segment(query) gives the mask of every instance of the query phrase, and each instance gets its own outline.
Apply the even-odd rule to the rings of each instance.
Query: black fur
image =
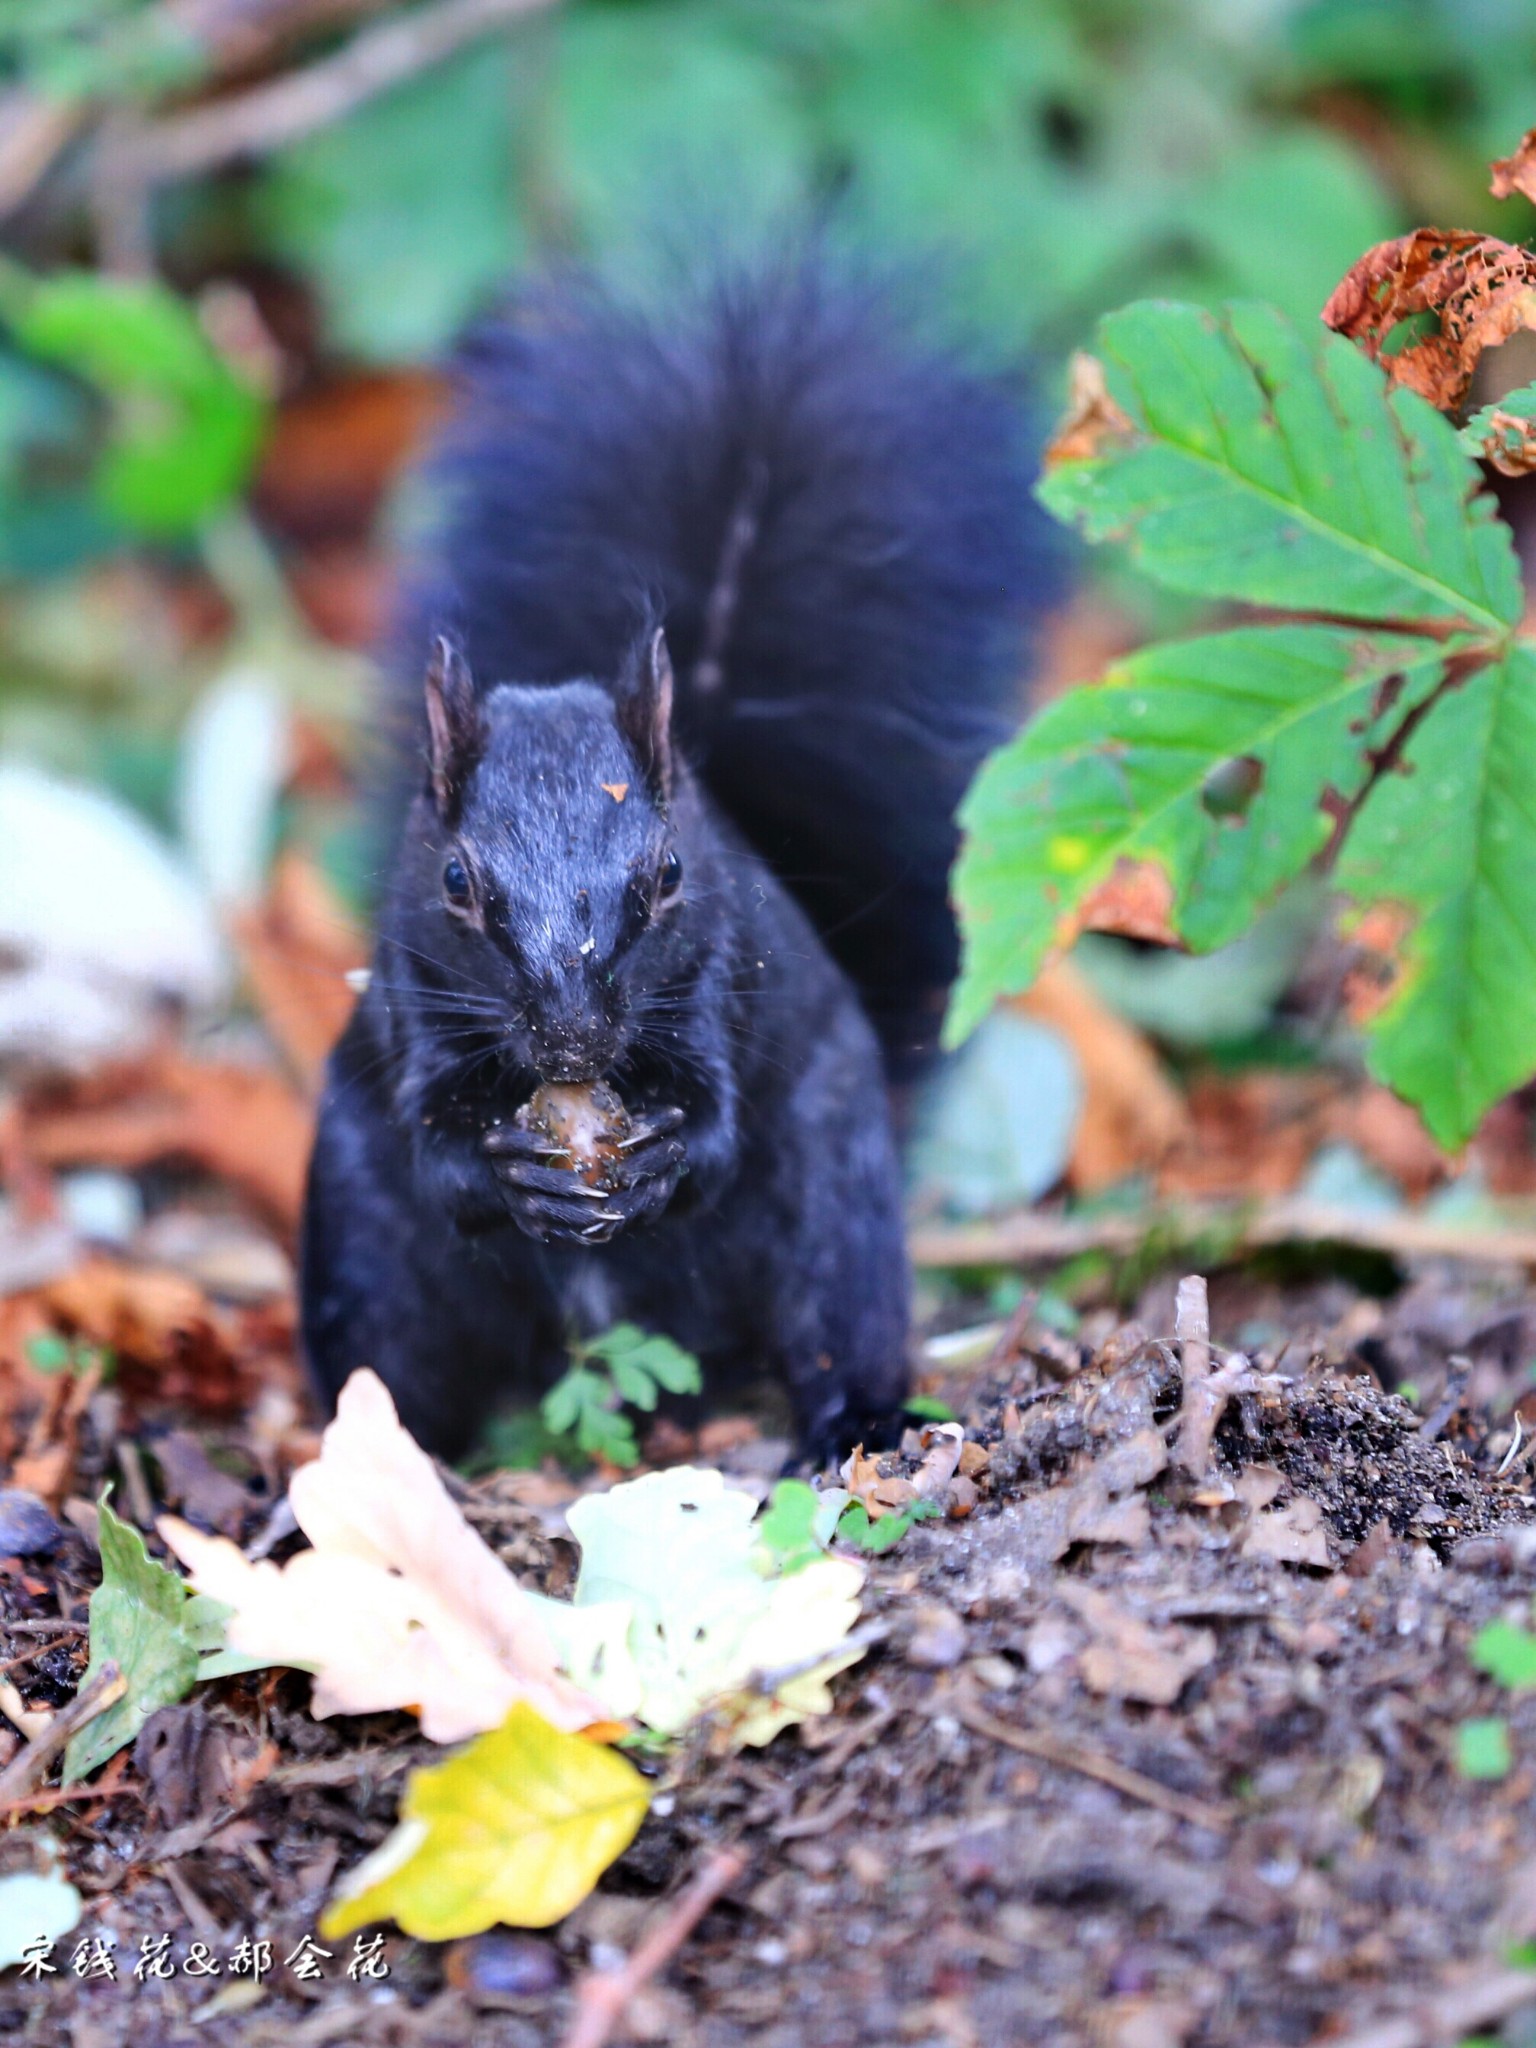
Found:
[[[804,257],[726,281],[648,321],[583,285],[539,295],[468,350],[464,399],[439,470],[449,494],[439,566],[419,613],[456,634],[433,657],[425,769],[401,834],[370,987],[333,1061],[311,1176],[304,1259],[304,1335],[328,1397],[359,1363],[379,1369],[421,1440],[455,1453],[500,1394],[534,1394],[560,1370],[566,1335],[629,1317],[694,1349],[714,1379],[746,1363],[768,1364],[787,1380],[805,1449],[819,1454],[897,1407],[905,1387],[906,1276],[899,1181],[876,1028],[893,1072],[927,1045],[956,954],[946,891],[955,803],[982,753],[1006,730],[1023,668],[1023,627],[1047,576],[1015,405],[1000,389],[911,340],[891,290],[843,282]],[[513,1120],[540,1079],[611,1078],[637,1121],[618,1186],[588,1192]]]

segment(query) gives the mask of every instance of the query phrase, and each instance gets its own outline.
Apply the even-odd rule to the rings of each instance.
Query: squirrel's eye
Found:
[[[456,856],[449,856],[443,870],[442,884],[445,896],[449,903],[458,908],[467,907],[471,901],[472,889],[469,874],[463,862]]]
[[[681,889],[683,876],[682,863],[677,853],[670,848],[662,859],[658,878],[657,901],[660,907],[676,899]]]

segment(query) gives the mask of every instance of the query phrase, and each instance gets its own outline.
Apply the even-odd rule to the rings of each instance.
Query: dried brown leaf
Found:
[[[1103,365],[1089,353],[1076,352],[1070,361],[1068,410],[1042,457],[1046,472],[1065,463],[1096,459],[1111,448],[1135,439],[1135,424],[1108,392]]]
[[[1084,1104],[1073,1139],[1067,1179],[1076,1192],[1093,1192],[1160,1166],[1176,1143],[1189,1134],[1189,1116],[1180,1092],[1172,1086],[1145,1035],[1109,1010],[1068,960],[1049,963],[1017,1006],[1061,1032],[1072,1046],[1083,1082]]]
[[[1014,1512],[1020,1555],[1032,1564],[1056,1562],[1076,1543],[1111,1542],[1138,1545],[1150,1537],[1150,1521],[1145,1502],[1136,1498],[1136,1490],[1160,1475],[1168,1464],[1168,1448],[1156,1427],[1135,1431],[1050,1490],[1017,1501]]]
[[[1110,877],[1084,897],[1071,921],[1071,934],[1086,930],[1098,930],[1180,949],[1183,944],[1172,924],[1173,886],[1167,870],[1157,862],[1120,857]]]
[[[1155,1626],[1145,1622],[1109,1594],[1097,1588],[1062,1583],[1057,1586],[1058,1596],[1074,1608],[1090,1629],[1094,1638],[1078,1658],[1079,1672],[1090,1690],[1105,1696],[1160,1705],[1173,1705],[1191,1676],[1215,1659],[1217,1645],[1213,1632],[1179,1625]]]
[[[1510,477],[1524,476],[1536,470],[1536,421],[1495,407],[1487,413],[1478,450],[1479,457],[1501,474]]]
[[[1442,410],[1455,410],[1464,398],[1482,352],[1507,340],[1518,329],[1536,326],[1536,256],[1516,245],[1474,232],[1425,228],[1373,247],[1341,279],[1323,309],[1324,324],[1358,343],[1370,358],[1381,363],[1392,382],[1412,388]],[[1426,312],[1436,317],[1440,331],[1388,355],[1382,352],[1400,323]]]
[[[234,933],[264,1023],[301,1081],[312,1094],[318,1092],[325,1060],[347,1022],[356,998],[346,976],[367,964],[367,947],[320,871],[301,855],[288,850],[277,859],[265,899],[259,906],[235,920]]]
[[[1495,198],[1508,198],[1518,193],[1536,204],[1536,127],[1527,131],[1510,157],[1495,161],[1491,166],[1490,190]]]
[[[1254,1515],[1241,1546],[1244,1558],[1267,1557],[1276,1561],[1327,1570],[1332,1566],[1322,1512],[1317,1502],[1303,1495],[1282,1506]]]
[[[296,1236],[312,1129],[312,1111],[282,1076],[260,1068],[191,1060],[175,1048],[164,1044],[140,1061],[102,1071],[67,1094],[28,1104],[23,1121],[23,1140],[33,1159],[48,1167],[109,1166],[132,1172],[166,1161],[190,1162],[245,1192],[258,1209],[290,1238]]]

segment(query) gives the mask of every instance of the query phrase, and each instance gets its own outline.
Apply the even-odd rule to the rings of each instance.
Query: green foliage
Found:
[[[1506,1777],[1512,1766],[1512,1754],[1507,1724],[1501,1717],[1467,1719],[1456,1728],[1456,1764],[1461,1775],[1470,1780],[1494,1781]]]
[[[0,313],[20,349],[41,362],[69,370],[99,393],[108,407],[109,425],[91,482],[102,512],[138,533],[153,536],[187,533],[226,504],[244,484],[257,452],[264,422],[263,403],[210,344],[190,307],[166,286],[66,271],[36,280],[8,265],[0,273]]]
[[[194,85],[204,69],[204,52],[177,11],[148,0],[7,0],[0,23],[0,71],[12,66],[50,98],[64,101],[98,95],[147,96]]]
[[[100,1366],[104,1380],[110,1380],[115,1370],[115,1357],[109,1349],[66,1337],[55,1332],[45,1332],[29,1338],[24,1347],[28,1364],[36,1370],[50,1376],[65,1371],[78,1376],[96,1366]]]
[[[1523,1691],[1536,1687],[1536,1634],[1522,1626],[1501,1620],[1486,1625],[1474,1639],[1469,1652],[1470,1662],[1508,1690]]]
[[[851,1499],[843,1488],[832,1488],[820,1493],[801,1480],[787,1480],[778,1482],[758,1527],[758,1535],[782,1575],[797,1571],[823,1555],[834,1539],[868,1555],[879,1555],[895,1547],[917,1522],[938,1517],[943,1512],[935,1501],[914,1501],[897,1511],[873,1520],[862,1502]]]
[[[868,1555],[879,1555],[895,1547],[917,1522],[940,1517],[942,1510],[934,1501],[918,1500],[876,1520],[871,1518],[862,1501],[852,1501],[837,1525],[837,1540]]]
[[[141,1535],[115,1515],[104,1498],[99,1505],[99,1536],[103,1578],[89,1600],[89,1661],[81,1686],[89,1684],[106,1662],[115,1662],[127,1684],[126,1694],[79,1730],[69,1742],[64,1759],[65,1782],[76,1782],[132,1741],[152,1713],[183,1698],[199,1678],[247,1667],[221,1660],[223,1629],[228,1610],[205,1595],[193,1595],[179,1576],[149,1557]]]
[[[1504,657],[1444,696],[1404,750],[1403,772],[1382,779],[1345,845],[1336,876],[1341,888],[1361,905],[1385,899],[1407,908],[1412,924],[1403,945],[1404,994],[1389,1001],[1372,1026],[1371,1066],[1378,1075],[1420,1106],[1434,1136],[1448,1146],[1466,1139],[1492,1103],[1524,1082],[1536,1066],[1536,925],[1529,881],[1536,868],[1536,798],[1528,768],[1536,753],[1536,646],[1517,641]]]
[[[1094,540],[1125,538],[1142,570],[1173,588],[1206,598],[1336,614],[1373,621],[1448,622],[1495,634],[1521,616],[1519,571],[1510,536],[1489,499],[1471,497],[1478,479],[1452,428],[1414,392],[1388,390],[1383,374],[1349,343],[1331,335],[1304,336],[1270,306],[1230,304],[1218,315],[1194,306],[1145,303],[1130,306],[1101,322],[1097,346],[1112,396],[1132,425],[1096,459],[1061,463],[1040,489],[1046,507]]]
[[[825,1553],[826,1543],[817,1536],[817,1522],[820,1498],[815,1489],[802,1480],[785,1479],[775,1485],[767,1508],[757,1526],[758,1538],[770,1553],[779,1572],[788,1575],[813,1562]]]
[[[772,60],[714,0],[682,0],[660,12],[654,7],[581,6],[566,10],[556,27],[547,164],[543,169],[558,208],[584,248],[625,257],[661,232],[674,211],[697,214],[706,203],[713,218],[772,219],[806,192],[810,174],[810,139],[788,69]]]
[[[908,1417],[918,1421],[945,1423],[957,1420],[955,1412],[949,1404],[937,1396],[917,1394],[911,1397],[905,1403],[904,1412]]]
[[[1367,1028],[1372,1072],[1417,1104],[1442,1144],[1462,1143],[1491,1103],[1536,1070],[1536,909],[1520,879],[1536,860],[1536,810],[1518,771],[1536,736],[1531,650],[1511,637],[1523,602],[1513,544],[1454,428],[1411,392],[1390,392],[1381,371],[1336,337],[1305,340],[1272,308],[1140,304],[1103,321],[1098,344],[1112,410],[1090,446],[1061,461],[1040,488],[1045,504],[1094,540],[1123,539],[1144,572],[1178,591],[1360,623],[1277,621],[1149,647],[1054,704],[986,764],[961,813],[966,835],[956,878],[967,952],[948,1027],[952,1042],[966,1035],[999,992],[1019,988],[1130,879],[1186,947],[1205,952],[1237,938],[1281,889],[1326,853],[1336,884],[1358,910],[1385,905],[1390,984]]]
[[[316,281],[332,345],[365,361],[395,361],[429,355],[445,347],[468,316],[517,268],[526,250],[515,198],[510,120],[515,81],[512,52],[504,42],[475,48],[359,109],[350,120],[305,139],[279,158],[265,182],[257,214],[275,249]]]
[[[620,1323],[596,1338],[572,1348],[572,1365],[541,1400],[540,1419],[553,1438],[571,1443],[581,1452],[627,1468],[640,1461],[632,1424],[619,1410],[622,1405],[653,1412],[662,1390],[681,1395],[700,1392],[702,1380],[697,1360],[666,1337],[648,1334],[631,1323]]]
[[[1527,437],[1520,424],[1536,422],[1536,383],[1512,391],[1471,415],[1459,432],[1462,445],[1473,457],[1493,459],[1522,457]]]

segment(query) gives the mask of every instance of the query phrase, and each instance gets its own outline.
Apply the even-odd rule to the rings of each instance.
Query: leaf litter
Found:
[[[557,1730],[525,1708],[444,1761],[403,1714],[358,1711],[317,1722],[304,1677],[270,1670],[228,1677],[158,1711],[102,1774],[103,1797],[52,1809],[86,1924],[132,1944],[158,1920],[186,1929],[189,1896],[219,1919],[295,1940],[325,1922],[339,1952],[362,1915],[393,1913],[428,1945],[391,1936],[414,2039],[558,2040],[582,1959],[644,1944],[669,1894],[725,1842],[746,1860],[651,2003],[678,2041],[841,2042],[850,2023],[901,2039],[917,2018],[940,2040],[956,2011],[985,2040],[1100,2042],[1155,2005],[1178,2042],[1294,2041],[1450,1992],[1494,1925],[1536,1928],[1520,1844],[1532,1795],[1519,1774],[1466,1776],[1461,1724],[1499,1717],[1516,1763],[1536,1739],[1536,1694],[1506,1693],[1468,1655],[1477,1633],[1528,1598],[1529,1467],[1495,1476],[1508,1436],[1464,1404],[1431,1442],[1416,1411],[1362,1376],[1349,1331],[1420,1375],[1425,1410],[1438,1399],[1421,1328],[1333,1287],[1329,1367],[1252,1348],[1238,1364],[1208,1333],[1205,1374],[1185,1370],[1200,1338],[1154,1288],[1135,1323],[1065,1343],[1025,1320],[1015,1348],[950,1397],[962,1429],[928,1428],[867,1465],[886,1482],[975,1489],[971,1512],[917,1523],[890,1553],[862,1565],[861,1661],[834,1678],[827,1712],[761,1750],[724,1750],[706,1715],[668,1766]],[[602,1493],[585,1494],[564,1517],[584,1541],[588,1599],[572,1606],[572,1551],[495,1479],[450,1486],[408,1537],[425,1547],[462,1500],[494,1566],[572,1617],[626,1601],[695,1512],[737,1587],[753,1503],[708,1474],[653,1473],[617,1495],[657,1504],[601,1527]],[[596,1793],[565,1777],[564,1809],[513,1835],[558,1874],[529,1905],[518,1869],[474,1863],[539,1749],[556,1739],[614,1778]],[[551,1926],[516,1955],[546,1988],[521,2000],[486,1989],[500,1935],[435,1942],[469,1922],[428,1918],[442,1888],[419,1883],[425,1826],[452,1845],[481,1926],[499,1910]],[[102,1571],[68,1519],[55,1556],[1,1579],[8,1615],[78,1610]],[[274,1982],[260,2012],[220,2022],[232,2040],[276,2040],[307,2008]],[[1234,1299],[1230,1282],[1214,1291],[1214,1328],[1285,1309],[1304,1331],[1306,1298]],[[1193,1386],[1221,1404],[1197,1471],[1176,1459]],[[841,1565],[809,1516],[779,1516],[804,1572]],[[665,1601],[644,1616],[651,1656],[692,1599],[682,1558]],[[1438,1359],[1457,1330],[1489,1306],[1443,1294]],[[333,1499],[311,1531],[369,1550]],[[626,1829],[634,1838],[585,1902],[556,1914],[583,1886]],[[158,1993],[173,2040],[195,2003],[177,1984]],[[76,1483],[89,1486],[101,1452],[86,1413]],[[25,1863],[44,1814],[12,1832],[13,1869]],[[268,1513],[254,1487],[242,1535],[249,1545]],[[519,1760],[512,1772],[482,1766],[481,1742]],[[82,1988],[48,1996],[63,2025]]]

